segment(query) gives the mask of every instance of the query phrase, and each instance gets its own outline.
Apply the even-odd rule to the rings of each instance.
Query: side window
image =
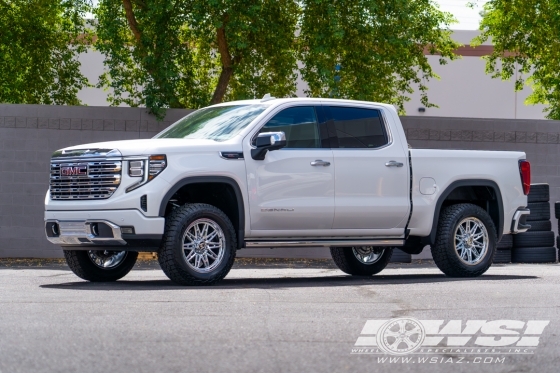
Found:
[[[385,127],[382,120],[380,110],[330,106],[330,109],[339,143],[339,148],[377,148],[387,144],[388,139]]]
[[[316,115],[314,107],[301,106],[290,108],[283,110],[274,116],[258,133],[283,131],[286,136],[287,144],[286,148],[321,148],[321,143],[318,128]]]

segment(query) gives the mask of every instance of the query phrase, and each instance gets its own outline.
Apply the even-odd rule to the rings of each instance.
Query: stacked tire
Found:
[[[503,235],[501,240],[497,244],[494,258],[493,263],[498,263],[502,264],[507,263],[511,263],[512,261],[513,235]]]
[[[560,202],[558,201],[556,201],[554,206],[555,218],[557,219],[558,231],[560,234]],[[559,258],[560,260],[560,235],[556,237],[556,247],[558,248]]]
[[[411,263],[411,254],[406,253],[402,251],[402,250],[398,248],[394,248],[391,259],[390,260],[391,263]]]
[[[527,232],[513,235],[512,261],[515,263],[547,263],[556,262],[555,236],[552,227],[550,217],[549,184],[532,184],[528,198],[528,207],[531,211],[525,222],[532,226]]]

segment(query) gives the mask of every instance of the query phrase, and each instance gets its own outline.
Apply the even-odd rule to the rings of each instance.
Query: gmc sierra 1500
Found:
[[[392,105],[344,100],[288,98],[282,100],[267,96],[263,99],[223,103],[195,111],[148,140],[119,141],[76,146],[56,151],[51,160],[50,188],[45,200],[45,225],[47,238],[53,243],[62,246],[67,262],[76,275],[90,281],[114,281],[124,276],[132,269],[139,251],[157,251],[160,265],[168,277],[179,284],[212,284],[224,278],[232,266],[237,250],[245,248],[325,246],[330,248],[334,260],[341,270],[352,275],[374,275],[388,264],[394,246],[414,255],[430,244],[435,263],[447,276],[480,276],[490,267],[497,243],[503,234],[526,232],[527,198],[530,186],[530,165],[524,153],[516,152],[409,149],[397,112]]]

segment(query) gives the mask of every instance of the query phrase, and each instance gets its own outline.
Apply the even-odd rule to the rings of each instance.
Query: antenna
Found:
[[[276,99],[276,97],[271,96],[270,93],[266,93],[261,100],[261,102],[265,102],[267,101]]]

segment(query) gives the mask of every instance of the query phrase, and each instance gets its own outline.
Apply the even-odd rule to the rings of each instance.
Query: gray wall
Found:
[[[62,252],[43,237],[43,207],[45,194],[48,188],[50,154],[55,150],[68,146],[84,143],[126,139],[149,138],[179,118],[187,114],[189,110],[169,110],[164,121],[158,122],[142,108],[84,107],[26,105],[0,105],[0,257],[60,257]],[[558,169],[560,122],[539,120],[511,120],[421,117],[403,117],[403,123],[411,146],[418,148],[471,149],[480,150],[514,150],[525,151],[532,164],[533,182],[548,182],[551,187],[551,201],[560,200],[560,178]],[[305,252],[298,250],[279,250],[247,249],[240,252],[240,256],[260,256],[329,257],[325,249],[312,248]]]

